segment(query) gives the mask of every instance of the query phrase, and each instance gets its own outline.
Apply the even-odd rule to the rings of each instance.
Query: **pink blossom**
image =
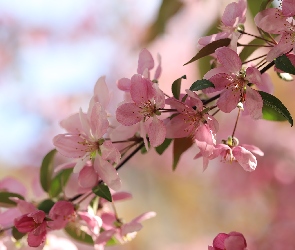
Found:
[[[48,227],[53,230],[56,230],[64,228],[69,221],[73,221],[74,220],[76,215],[73,204],[71,202],[65,201],[59,201],[54,204],[49,213],[49,218],[53,221],[48,221]]]
[[[71,122],[75,116],[76,123],[70,123],[69,121],[63,122],[71,133],[64,134],[60,134],[54,137],[53,142],[59,152],[66,157],[75,158],[80,158],[74,168],[74,173],[79,173],[85,165],[87,161],[91,160],[95,170],[101,179],[111,188],[115,190],[119,189],[121,185],[120,179],[115,169],[112,164],[118,163],[120,159],[120,153],[114,146],[111,141],[104,140],[103,136],[106,134],[109,124],[106,111],[103,108],[98,102],[94,102],[89,107],[87,114],[83,113],[80,109],[79,120],[77,119],[77,115],[69,117]]]
[[[123,223],[119,220],[118,220],[114,214],[110,213],[103,213],[101,216],[103,223],[102,227],[105,229],[97,238],[95,242],[96,246],[103,246],[109,240],[114,236],[121,242],[123,243],[132,240],[136,235],[139,230],[141,230],[142,226],[141,222],[148,219],[152,218],[157,214],[154,212],[147,212],[137,217],[128,223]]]
[[[31,213],[25,214],[19,217],[14,220],[14,224],[18,231],[22,233],[28,233],[28,245],[32,247],[37,247],[41,245],[45,240],[46,236],[47,221],[45,219],[46,215],[44,211],[38,210],[36,211]]]
[[[198,42],[200,48],[209,44],[214,41],[226,38],[231,38],[232,40],[232,44],[233,48],[236,48],[238,37],[239,39],[240,33],[236,30],[239,26],[243,25],[246,19],[247,1],[245,0],[240,0],[237,2],[233,2],[227,5],[221,18],[221,23],[220,28],[222,31],[216,34],[200,38]]]
[[[216,119],[212,116],[208,115],[206,112],[204,113],[205,108],[202,102],[196,93],[189,90],[186,90],[188,97],[184,103],[174,98],[167,99],[166,102],[168,104],[173,108],[177,110],[178,114],[171,119],[169,117],[166,121],[167,133],[167,138],[177,138],[188,137],[190,136],[195,139],[200,141],[204,141],[210,144],[215,143],[215,134],[218,129],[218,123]]]
[[[219,98],[217,102],[217,106],[224,112],[229,113],[238,106],[236,105],[240,102],[244,104],[244,107],[248,114],[250,114],[254,119],[258,119],[262,117],[262,112],[263,102],[262,98],[259,93],[255,90],[248,86],[248,83],[252,83],[259,87],[264,85],[261,74],[255,67],[248,67],[246,71],[242,68],[242,64],[241,60],[236,52],[226,47],[216,49],[216,53],[218,60],[221,64],[221,67],[219,68],[219,72],[215,75],[216,69],[209,71],[204,77],[212,82],[215,86],[215,88],[207,88],[204,92],[208,93],[218,91],[222,91]]]
[[[214,238],[213,243],[213,248],[212,246],[208,246],[208,250],[247,250],[247,243],[243,235],[244,234],[242,234],[238,232],[230,232],[229,234],[221,233],[220,233]]]
[[[88,229],[88,233],[94,238],[95,240],[100,233],[100,229],[102,226],[102,221],[100,217],[94,214],[95,213],[91,210],[88,210],[88,212],[78,212],[78,214],[81,220],[83,220],[86,224]]]
[[[165,98],[163,92],[158,88],[157,84],[153,82],[146,78],[143,78],[141,75],[137,74],[131,78],[130,93],[132,102],[126,102],[122,104],[117,108],[116,115],[117,121],[125,126],[130,126],[138,123],[142,123],[144,131],[147,125],[147,133],[152,147],[155,147],[159,145],[164,141],[166,133],[166,129],[162,120],[158,119],[158,115],[160,114],[159,109],[164,108],[165,104]],[[145,132],[143,136],[145,138]]]
[[[289,22],[280,9],[275,8],[271,8],[262,11],[257,14],[254,19],[257,26],[263,30],[269,33],[274,34],[280,34],[280,39],[277,45],[272,48],[267,55],[266,60],[268,61],[272,61],[279,56],[284,54],[290,51],[295,49],[295,41],[294,37],[295,31],[295,27],[293,23],[293,18],[291,22]],[[290,11],[294,13],[294,6]],[[286,8],[284,8],[286,14],[287,13]]]

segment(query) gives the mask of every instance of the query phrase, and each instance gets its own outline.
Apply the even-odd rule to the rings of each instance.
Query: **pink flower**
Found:
[[[49,213],[49,216],[52,221],[48,221],[48,225],[50,229],[55,230],[61,229],[64,228],[69,221],[73,221],[74,220],[76,215],[73,204],[71,202],[65,201],[59,201],[54,204]]]
[[[237,44],[237,41],[240,35],[240,34],[237,30],[237,28],[241,25],[243,25],[246,19],[247,1],[245,0],[240,0],[237,2],[233,2],[227,5],[221,18],[221,23],[220,28],[222,32],[208,36],[200,38],[198,42],[200,46],[200,48],[209,44],[214,41],[226,38],[231,38],[232,40],[232,46],[235,48]]]
[[[214,145],[208,145],[207,143],[203,142],[196,141],[197,146],[199,147],[200,151],[194,158],[195,159],[200,158],[198,157],[203,157],[203,166],[204,170],[207,168],[209,161],[216,158],[220,156],[222,162],[231,162],[236,161],[247,171],[252,171],[256,169],[257,163],[256,157],[250,152],[252,152],[262,157],[264,154],[259,148],[253,145],[243,144],[242,146],[238,146],[239,143],[237,138],[233,137],[229,137],[227,141],[224,140],[222,144]]]
[[[259,93],[255,90],[248,86],[248,82],[254,84],[259,87],[263,86],[263,82],[261,74],[255,67],[248,67],[245,72],[242,68],[242,64],[241,60],[236,52],[226,47],[216,49],[216,53],[218,60],[221,64],[221,67],[209,71],[204,77],[205,78],[210,80],[215,86],[215,88],[207,88],[204,92],[208,93],[218,91],[222,91],[216,105],[224,112],[228,113],[235,109],[239,102],[243,103],[245,109],[254,119],[258,119],[262,117],[263,100]]]
[[[74,168],[74,173],[79,173],[85,165],[87,161],[91,160],[95,170],[101,179],[112,189],[117,190],[121,187],[121,182],[117,172],[112,164],[118,163],[120,159],[120,154],[111,141],[105,140],[103,137],[107,132],[109,125],[106,112],[98,102],[93,102],[89,107],[87,114],[83,113],[80,109],[79,119],[77,114],[69,118],[70,120],[63,123],[71,133],[64,134],[60,134],[54,137],[53,142],[59,152],[66,157],[75,158],[80,158]],[[76,123],[70,123],[75,119]]]
[[[38,210],[36,211],[31,213],[25,214],[19,217],[14,220],[14,224],[18,231],[22,233],[28,233],[28,245],[31,247],[37,247],[41,245],[45,240],[46,236],[47,221],[45,219],[46,215],[44,211]]]
[[[160,114],[159,109],[164,108],[165,104],[165,98],[163,92],[158,88],[157,84],[153,82],[146,78],[143,78],[141,75],[137,74],[131,78],[130,93],[132,102],[126,102],[122,104],[117,108],[116,115],[117,121],[125,126],[130,126],[139,123],[143,123],[144,126],[147,126],[147,133],[152,147],[155,147],[159,145],[164,141],[166,133],[166,129],[162,120],[158,119],[158,115]]]
[[[284,54],[290,51],[295,49],[295,38],[294,40],[295,32],[295,27],[293,23],[294,19],[290,22],[287,21],[287,18],[281,10],[276,8],[272,8],[261,11],[257,14],[254,19],[257,26],[263,30],[269,33],[274,34],[280,34],[280,39],[277,45],[272,48],[267,55],[266,60],[268,61],[272,61],[279,56]],[[284,12],[287,13],[289,12],[285,7],[289,4],[295,1],[289,1],[284,3]],[[294,13],[294,4],[289,13]]]
[[[243,235],[244,234],[242,234],[238,232],[230,232],[229,234],[221,233],[220,233],[214,238],[213,243],[213,248],[212,246],[208,246],[208,250],[247,250],[247,243]]]
[[[123,223],[119,220],[118,220],[114,214],[110,213],[105,213],[101,215],[101,218],[103,222],[102,228],[103,226],[104,230],[97,238],[95,242],[96,246],[101,246],[105,245],[107,241],[111,239],[114,235],[121,242],[123,243],[132,240],[136,235],[138,231],[142,229],[142,227],[141,222],[145,220],[149,219],[155,216],[157,214],[154,212],[147,212],[137,217],[128,223]]]
[[[204,141],[210,144],[215,144],[215,134],[218,129],[218,122],[214,117],[209,115],[204,111],[205,107],[200,99],[197,94],[189,90],[186,90],[188,97],[184,103],[174,98],[167,99],[166,103],[170,105],[178,111],[178,114],[171,119],[169,117],[166,124],[167,130],[167,138],[177,138],[188,137],[190,136],[195,139],[200,141]]]

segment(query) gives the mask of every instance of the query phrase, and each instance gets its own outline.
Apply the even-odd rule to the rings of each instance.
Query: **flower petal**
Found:
[[[98,176],[96,172],[92,166],[86,166],[79,172],[78,181],[80,186],[84,188],[91,188],[95,186],[97,184],[98,180]]]
[[[229,48],[225,47],[220,47],[222,48],[218,48],[215,52],[218,60],[222,65],[224,68],[228,70],[228,72],[233,73],[237,73],[241,70],[242,64],[241,60],[236,52]]]
[[[262,113],[263,101],[261,95],[255,90],[248,86],[246,88],[246,96],[244,106],[245,110],[250,114],[253,119],[259,119],[262,117]]]
[[[138,64],[137,73],[142,75],[145,70],[146,69],[151,70],[154,66],[154,62],[153,58],[151,54],[147,49],[143,49],[140,53],[139,55]]]
[[[97,172],[98,173],[100,178],[108,185],[108,187],[116,191],[120,189],[121,187],[121,181],[116,170],[108,161],[104,160],[100,157],[96,157],[94,163],[94,167]]]
[[[125,91],[130,91],[131,84],[131,80],[127,78],[122,78],[118,80],[117,85],[120,90]]]
[[[141,75],[134,75],[131,79],[131,84],[130,93],[133,101],[137,104],[145,103],[146,102],[153,98],[155,94],[154,91],[153,86],[153,82],[148,79],[144,78],[143,79]]]
[[[231,89],[227,89],[222,92],[218,101],[217,100],[217,105],[220,109],[221,110],[226,113],[230,113],[233,109],[235,109],[239,101],[240,97],[240,92],[239,90]]]
[[[256,157],[249,151],[246,149],[240,146],[237,146],[232,149],[232,151],[233,155],[240,165],[247,171],[253,171],[256,169],[257,163]]]
[[[106,108],[109,102],[110,98],[110,96],[108,88],[105,80],[105,76],[101,76],[97,81],[94,88],[94,97],[93,95],[94,102],[99,102],[100,104],[103,108],[104,109]]]
[[[163,121],[158,119],[157,117],[153,117],[153,119],[148,128],[148,132],[147,132],[149,137],[150,143],[152,147],[156,147],[160,145],[164,142],[166,134],[166,128]]]
[[[134,103],[124,103],[118,107],[116,111],[116,117],[119,123],[124,124],[122,125],[129,126],[135,124],[141,121],[143,118],[144,117],[142,113],[140,111],[142,110]]]

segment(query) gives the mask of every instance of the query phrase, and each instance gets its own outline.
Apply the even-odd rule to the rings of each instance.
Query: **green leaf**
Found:
[[[15,197],[16,197],[20,199],[24,200],[24,197],[16,193],[8,192],[0,192],[0,207],[7,207],[5,208],[13,207],[17,205],[14,201],[13,201],[8,198]]]
[[[88,234],[80,229],[75,223],[68,223],[66,227],[65,226],[65,231],[69,236],[78,241],[82,243],[87,243],[85,244],[93,245],[94,243],[92,237]]]
[[[293,127],[293,120],[289,112],[282,102],[279,99],[272,95],[262,91],[258,91],[261,96],[263,100],[263,106],[265,111],[265,115],[264,116],[271,120],[273,119],[277,119],[278,121],[282,121],[282,117],[286,118],[283,120],[287,120]],[[272,111],[267,113],[267,109],[268,110],[271,109]]]
[[[12,235],[14,238],[14,239],[18,241],[19,240],[25,236],[26,234],[27,233],[22,233],[17,230],[16,227],[13,227],[12,230]]]
[[[62,170],[52,179],[49,190],[48,191],[50,197],[53,198],[58,196],[63,190],[69,179],[69,178],[73,171],[73,168],[67,168],[69,169],[64,169]]]
[[[269,107],[264,105],[262,109],[263,117],[263,119],[267,120],[276,121],[286,121],[286,118],[275,110]]]
[[[277,68],[287,73],[289,73],[295,75],[295,68],[289,59],[286,55],[283,55],[275,59],[275,64],[276,68]]]
[[[94,193],[98,196],[103,198],[111,202],[112,202],[112,196],[108,187],[108,186],[103,183],[100,183],[100,184],[92,189],[93,193]]]
[[[172,91],[174,98],[179,99],[180,96],[181,84],[182,79],[186,79],[186,75],[183,75],[183,76],[175,80],[172,84]]]
[[[268,4],[271,3],[270,7],[273,7],[273,3],[272,5],[273,0],[265,0],[261,3],[260,8],[259,12],[260,11],[262,11],[266,9]]]
[[[38,209],[44,211],[45,213],[49,213],[50,209],[52,208],[55,203],[55,202],[50,199],[45,199],[47,200],[43,200],[40,204],[39,202]]]
[[[204,89],[211,87],[215,88],[215,86],[211,81],[204,79],[200,80],[198,80],[191,85],[190,90],[195,91],[201,90]]]
[[[203,47],[191,60],[184,64],[185,65],[186,65],[195,61],[201,58],[211,54],[214,53],[217,48],[227,46],[230,44],[231,39],[227,38],[224,38],[213,42]]]
[[[185,138],[176,138],[174,139],[173,150],[173,170],[175,170],[182,154],[188,149],[192,146],[193,143],[192,138],[188,137],[183,137]]]
[[[53,162],[54,156],[56,152],[56,149],[53,149],[45,156],[42,162],[41,168],[40,171],[40,182],[42,187],[45,192],[49,192],[48,191],[50,187],[53,171],[54,165],[53,167]]]
[[[156,152],[160,155],[164,154],[163,153],[168,147],[171,143],[172,141],[172,139],[166,138],[162,144],[155,148]]]
[[[245,46],[242,50],[240,54],[239,53],[239,57],[240,57],[242,61],[245,61],[253,52],[259,48],[258,46],[257,47],[255,46]],[[260,39],[254,38],[256,39],[254,39],[248,43],[250,45],[264,45],[265,43],[266,42]]]
[[[184,4],[182,1],[176,0],[162,0],[162,3],[160,7],[158,12],[158,16],[156,17],[155,21],[148,29],[146,38],[144,39],[144,43],[146,44],[152,41],[159,35],[165,32],[166,25],[169,20],[177,13],[183,8]]]

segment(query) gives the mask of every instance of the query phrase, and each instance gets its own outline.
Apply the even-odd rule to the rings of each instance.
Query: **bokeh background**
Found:
[[[171,83],[186,73],[188,79],[183,81],[183,90],[202,77],[208,66],[205,60],[185,66],[181,66],[195,55],[198,38],[214,29],[226,5],[232,1],[222,0],[66,0],[61,1],[37,0],[26,0],[22,1],[0,0],[0,180],[13,176],[26,186],[31,199],[36,200],[40,193],[37,183],[40,164],[45,154],[53,148],[52,139],[56,134],[64,132],[59,126],[59,121],[77,111],[81,107],[85,110],[97,79],[102,75],[106,75],[106,80],[116,102],[110,108],[114,112],[123,95],[116,88],[116,81],[123,77],[129,77],[136,72],[138,55],[142,48],[148,48],[155,58],[158,52],[162,58],[162,73],[159,83],[164,92],[170,94]],[[252,173],[245,172],[238,164],[222,164],[218,160],[211,162],[208,169],[203,173],[201,160],[192,160],[198,149],[193,147],[184,154],[176,171],[171,171],[172,159],[170,147],[161,157],[151,151],[144,155],[136,155],[120,172],[125,191],[133,193],[133,199],[118,204],[118,214],[127,221],[146,211],[157,211],[157,217],[145,222],[144,227],[135,240],[125,245],[108,248],[119,250],[175,250],[206,249],[219,232],[239,231],[245,235],[250,249],[268,250],[295,249],[295,200],[294,196],[295,180],[295,131],[286,122],[254,121],[242,116],[236,134],[241,143],[258,145],[265,153],[265,157],[258,157],[258,168]],[[274,93],[295,117],[294,95],[295,91],[294,82],[283,82],[273,71],[268,70],[275,87]],[[232,133],[236,115],[232,114],[217,114],[220,125],[219,141]],[[249,5],[250,9],[247,14],[246,31],[257,34],[252,20],[259,8],[260,1],[250,0]],[[77,244],[68,249],[90,249]],[[50,242],[60,242],[51,236]],[[58,237],[63,237],[63,233],[57,232]]]

